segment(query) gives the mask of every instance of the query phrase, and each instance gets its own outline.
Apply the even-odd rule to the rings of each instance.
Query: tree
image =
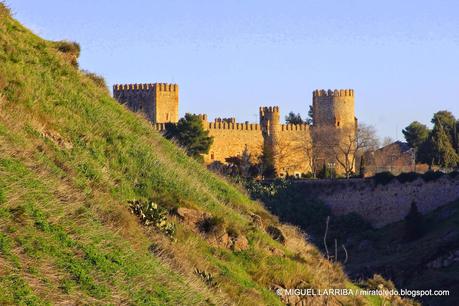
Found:
[[[360,123],[356,130],[353,128],[348,128],[340,129],[332,128],[328,129],[328,132],[321,133],[322,141],[327,141],[327,150],[333,154],[337,163],[341,166],[347,179],[350,177],[354,171],[356,159],[362,156],[365,152],[377,149],[379,143],[375,128],[373,126]]]
[[[411,148],[417,149],[428,139],[430,131],[427,127],[426,125],[422,124],[417,121],[413,121],[413,122],[409,124],[406,128],[401,131],[404,135],[406,141]]]
[[[430,139],[429,139],[431,150],[432,159],[431,164],[436,164],[446,168],[452,168],[456,167],[459,163],[459,157],[456,151],[453,146],[451,136],[441,123],[435,125],[432,131]]]
[[[435,113],[431,121],[434,125],[435,126],[442,125],[446,132],[453,141],[454,135],[455,137],[454,132],[456,129],[456,120],[452,113],[448,111],[444,110],[445,111],[439,111]]]
[[[428,143],[429,136],[431,132],[426,125],[422,124],[418,121],[414,121],[401,131],[404,135],[405,139],[410,147],[414,149],[416,153],[416,161],[427,163],[430,163],[432,159],[431,156],[431,149]]]
[[[431,121],[435,126],[442,125],[445,131],[449,138],[454,150],[458,153],[459,153],[458,149],[458,145],[457,124],[456,118],[454,116],[451,112],[444,110],[446,111],[439,111],[435,113],[432,120]]]
[[[393,138],[389,137],[384,137],[384,138],[381,143],[381,147],[384,147],[391,144],[395,142]]]
[[[308,112],[308,116],[305,121],[305,123],[310,124],[308,125],[313,125],[313,106],[311,105],[310,104]]]
[[[213,138],[207,135],[210,133],[204,129],[202,122],[198,115],[187,113],[184,118],[181,118],[177,124],[171,123],[166,124],[166,130],[164,136],[169,139],[176,141],[179,145],[185,149],[188,155],[202,161],[202,154],[207,154],[213,142]]]
[[[226,174],[236,176],[240,176],[246,179],[250,177],[256,177],[259,171],[257,165],[252,163],[252,156],[249,151],[247,145],[246,145],[241,155],[233,156],[224,159],[227,164],[228,164],[229,168]],[[230,171],[233,170],[235,171]]]
[[[299,113],[297,114],[291,111],[285,118],[286,123],[289,124],[303,124],[304,122]]]

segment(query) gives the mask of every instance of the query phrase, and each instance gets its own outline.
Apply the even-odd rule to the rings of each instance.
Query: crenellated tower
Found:
[[[281,128],[280,121],[280,114],[278,106],[260,107],[259,111],[260,119],[260,123],[262,134],[264,141],[263,151],[265,167],[267,168],[278,169],[277,162],[277,156],[278,150],[277,146],[279,142],[279,132]]]
[[[334,164],[335,171],[342,172],[342,166],[339,161],[347,159],[352,160],[352,158],[343,156],[344,151],[352,152],[351,146],[355,145],[357,126],[357,119],[355,118],[354,89],[340,89],[328,90],[315,90],[313,93],[313,139],[316,156],[320,164],[329,167]]]
[[[179,114],[178,108],[179,94],[179,88],[177,84],[157,83],[151,83],[147,84],[117,84],[113,85],[113,97],[119,102],[126,105],[130,109],[136,112],[142,112],[146,114],[149,120],[153,123],[157,123],[178,122]]]

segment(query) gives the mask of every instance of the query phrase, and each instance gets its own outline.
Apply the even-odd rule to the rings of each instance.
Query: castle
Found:
[[[226,158],[239,156],[247,149],[254,161],[263,155],[265,159],[276,171],[279,176],[292,175],[298,176],[305,173],[317,172],[324,167],[329,168],[339,174],[354,168],[354,161],[346,150],[354,146],[357,123],[354,112],[354,90],[350,89],[340,90],[314,90],[313,95],[313,124],[281,124],[280,119],[280,111],[278,106],[260,107],[259,112],[259,123],[237,123],[235,118],[218,118],[210,122],[205,114],[200,116],[204,127],[214,139],[208,154],[204,155],[204,160],[207,165],[218,163],[225,163]],[[144,113],[158,131],[164,131],[166,123],[177,123],[178,119],[179,88],[177,84],[154,83],[152,84],[117,84],[113,86],[113,97],[133,111]]]

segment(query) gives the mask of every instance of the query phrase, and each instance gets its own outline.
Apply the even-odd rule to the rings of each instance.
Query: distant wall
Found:
[[[326,205],[331,208],[332,213],[336,215],[344,215],[353,212],[357,213],[372,224],[374,227],[378,228],[393,222],[403,220],[408,213],[413,200],[421,213],[426,213],[446,204],[459,198],[459,177],[453,178],[446,175],[436,180],[425,182],[421,177],[412,182],[400,183],[396,178],[386,185],[376,185],[372,179],[365,179],[306,181],[297,183],[302,185],[301,189],[304,193],[305,197],[320,199]]]
[[[276,153],[277,170],[279,175],[296,175],[310,172],[311,170],[309,158],[312,158],[312,152],[308,157],[307,150],[312,151],[312,141],[310,131],[309,125],[305,124],[282,124],[277,132],[277,155]]]
[[[214,140],[208,154],[204,155],[204,161],[208,164],[218,161],[224,163],[225,163],[225,158],[241,155],[244,150],[246,145],[250,154],[255,158],[262,154],[263,139],[260,125],[258,124],[232,123],[222,122],[213,122],[209,123],[205,123],[210,136],[214,136]]]

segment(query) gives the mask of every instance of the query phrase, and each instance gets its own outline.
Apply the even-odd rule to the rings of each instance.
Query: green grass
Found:
[[[10,17],[6,9],[0,3],[0,288],[0,303],[39,305],[70,302],[88,304],[142,304],[149,305],[180,304],[236,304],[280,305],[281,301],[269,288],[274,284],[291,287],[303,282],[314,288],[345,288],[349,282],[339,266],[327,261],[292,228],[282,226],[288,235],[286,246],[274,241],[262,230],[251,225],[251,213],[260,215],[265,225],[281,226],[259,203],[252,201],[236,187],[206,170],[204,166],[189,158],[172,143],[162,138],[146,121],[117,103],[84,72],[78,70],[71,55],[58,50],[59,44],[41,39]],[[136,217],[128,213],[128,200],[148,198],[169,209],[183,206],[205,211],[248,238],[249,249],[237,253],[214,245],[173,216],[168,218],[177,225],[176,243],[160,233],[140,226]],[[213,274],[217,288],[209,286],[194,272],[195,268]],[[369,300],[346,297],[335,298],[345,305],[368,304]],[[272,254],[271,249],[279,249],[284,256]]]

